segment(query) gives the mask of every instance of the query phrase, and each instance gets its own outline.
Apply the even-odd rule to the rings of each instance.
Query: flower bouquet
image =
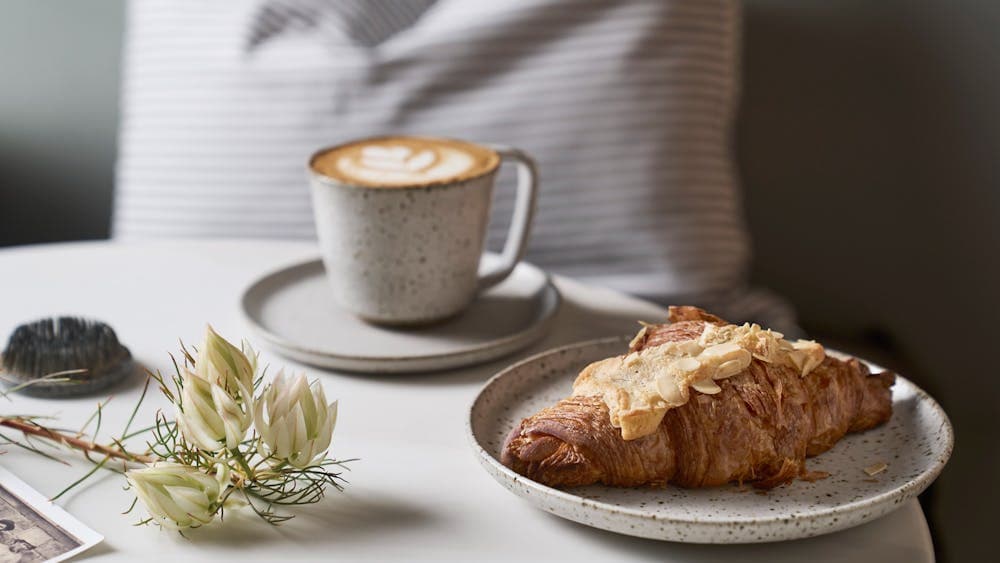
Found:
[[[265,371],[258,370],[258,356],[247,346],[237,347],[208,327],[203,341],[193,354],[182,346],[180,363],[173,356],[174,374],[170,377],[152,373],[120,436],[102,445],[80,433],[73,434],[47,427],[38,416],[0,416],[0,426],[22,432],[23,440],[0,435],[5,442],[53,458],[34,441],[40,439],[82,451],[95,467],[54,498],[58,497],[102,468],[123,473],[131,490],[149,515],[141,523],[155,523],[166,529],[181,530],[197,527],[222,517],[226,507],[247,506],[268,523],[277,524],[293,517],[278,507],[315,503],[323,498],[329,486],[342,491],[344,481],[336,468],[343,468],[346,461],[327,458],[337,417],[337,402],[328,403],[322,386],[302,375],[287,376],[281,371],[267,384]],[[156,412],[154,424],[137,431],[129,432],[152,382],[157,382],[159,390],[171,404],[173,413]],[[139,435],[148,435],[144,451],[129,451],[124,442]],[[96,421],[95,437],[100,430],[102,404],[85,427]]]

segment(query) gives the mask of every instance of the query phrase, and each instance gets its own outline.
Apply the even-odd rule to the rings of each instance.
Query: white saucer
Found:
[[[560,303],[560,296],[546,273],[523,261],[505,281],[482,294],[460,316],[434,325],[412,328],[390,328],[370,324],[339,308],[328,286],[322,261],[316,259],[274,271],[253,282],[243,293],[241,307],[247,323],[256,336],[277,353],[301,362],[321,367],[368,373],[397,373],[434,371],[481,363],[512,353],[540,339],[548,330]]]

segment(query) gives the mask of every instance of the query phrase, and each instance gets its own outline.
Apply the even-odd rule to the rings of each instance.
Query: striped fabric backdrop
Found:
[[[354,138],[389,133],[426,134],[516,145],[538,159],[543,184],[528,259],[551,270],[648,297],[704,303],[735,319],[754,318],[782,326],[791,323],[787,309],[766,293],[745,288],[748,242],[731,156],[731,127],[738,94],[739,16],[737,0],[586,1],[570,0],[479,1],[451,0],[260,0],[256,1],[134,0],[129,9],[120,146],[113,231],[116,238],[197,236],[313,238],[314,234],[304,168],[307,157],[317,148]],[[507,170],[497,184],[490,247],[500,246],[514,199]]]

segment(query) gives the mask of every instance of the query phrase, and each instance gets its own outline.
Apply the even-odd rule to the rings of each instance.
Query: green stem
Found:
[[[255,472],[249,465],[245,457],[242,452],[241,453],[237,447],[230,450],[233,457],[245,473],[246,478],[245,481],[252,482],[255,477]]]

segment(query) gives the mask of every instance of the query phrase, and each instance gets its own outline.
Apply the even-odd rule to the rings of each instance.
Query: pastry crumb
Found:
[[[872,477],[886,470],[888,466],[885,462],[879,462],[864,468],[865,473]]]
[[[825,471],[806,471],[800,475],[800,479],[807,482],[813,482],[824,479],[830,476],[830,473]]]

